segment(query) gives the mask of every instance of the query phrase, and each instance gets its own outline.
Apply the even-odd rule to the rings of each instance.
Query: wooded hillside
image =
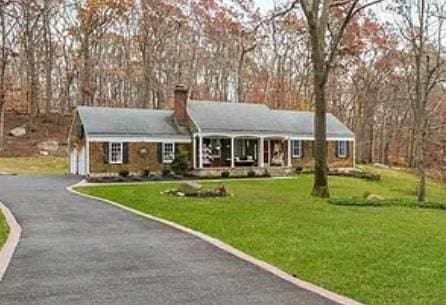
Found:
[[[292,1],[281,1],[272,12],[261,12],[253,0],[141,0],[5,0],[0,5],[0,105],[3,111],[27,114],[30,127],[43,117],[58,122],[57,117],[67,115],[78,105],[171,109],[174,86],[179,83],[189,85],[193,99],[226,100],[237,102],[264,103],[276,109],[313,110],[313,71],[308,27],[301,9],[297,6],[289,10]],[[383,1],[378,9],[367,9],[355,15],[345,32],[331,70],[327,86],[328,109],[354,130],[357,136],[357,161],[416,166],[416,147],[422,147],[426,153],[426,166],[446,167],[446,90],[445,37],[446,4],[440,0],[402,1]],[[349,1],[331,1],[330,13],[333,23],[345,16]],[[394,16],[393,24],[386,22],[384,16]]]

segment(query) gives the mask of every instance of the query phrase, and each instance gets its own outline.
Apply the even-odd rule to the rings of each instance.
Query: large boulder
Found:
[[[383,201],[385,198],[384,197],[377,194],[369,194],[366,198],[367,201]]]
[[[186,195],[187,196],[196,195],[202,190],[203,186],[200,184],[194,182],[186,181],[185,182],[181,182],[178,187],[178,191]]]
[[[57,141],[53,140],[47,140],[49,141],[44,141],[39,143],[37,146],[38,150],[41,151],[53,152],[57,152],[59,148],[59,144]]]
[[[380,163],[375,163],[374,162],[373,167],[380,169],[389,169],[390,167],[388,165]]]
[[[27,131],[25,126],[20,126],[10,130],[9,134],[12,136],[17,137],[18,137],[26,135]]]

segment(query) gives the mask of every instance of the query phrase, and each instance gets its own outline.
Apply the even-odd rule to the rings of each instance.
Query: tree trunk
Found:
[[[5,135],[5,105],[4,101],[3,96],[0,96],[0,151],[3,151],[5,147],[5,141],[4,143]]]
[[[425,22],[425,0],[422,0],[420,4],[421,5],[419,18],[421,31],[419,37],[419,44],[417,48],[415,48],[415,67],[416,71],[415,88],[414,114],[415,124],[415,148],[416,152],[415,154],[416,164],[419,174],[420,179],[418,189],[418,202],[421,204],[425,202],[426,192],[426,187],[425,183],[426,177],[425,168],[424,133],[423,129],[425,120],[425,106],[424,100],[426,91],[423,85],[425,76],[423,78],[423,61],[425,53],[424,20]]]
[[[45,12],[43,16],[44,29],[45,61],[45,113],[48,118],[50,114],[52,103],[52,81],[53,59],[52,36],[51,30],[50,19],[50,0],[45,0]]]
[[[329,197],[328,177],[327,154],[326,129],[326,108],[325,89],[325,85],[321,85],[318,79],[314,80],[317,83],[315,95],[315,125],[314,129],[315,137],[315,174],[312,195],[324,198]]]
[[[1,60],[0,73],[0,152],[5,148],[4,138],[5,140],[5,84],[4,82],[5,78],[5,74],[8,56],[6,48],[6,40],[5,19],[4,8],[0,6],[0,28],[2,33],[1,40],[2,45],[1,46],[1,57],[0,62]]]
[[[90,38],[88,34],[85,34],[82,40],[81,49],[83,63],[82,61],[82,67],[80,75],[80,79],[79,94],[80,98],[79,103],[82,105],[93,106],[94,92],[95,89],[92,80],[93,69],[91,61],[91,51]]]
[[[425,152],[423,142],[424,144],[423,136],[421,136],[421,140],[420,147],[418,150],[418,157],[417,155],[418,163],[418,170],[420,177],[420,181],[418,187],[418,202],[423,205],[426,200],[426,154]]]
[[[327,153],[326,128],[326,76],[327,78],[326,70],[323,63],[323,57],[320,51],[318,42],[316,37],[316,42],[312,43],[313,51],[314,81],[315,97],[315,112],[314,129],[315,141],[314,145],[315,149],[315,171],[314,184],[312,194],[314,196],[325,198],[329,197],[328,176]]]

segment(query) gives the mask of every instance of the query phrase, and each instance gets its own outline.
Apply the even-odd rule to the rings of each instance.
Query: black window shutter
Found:
[[[335,143],[335,156],[338,157],[339,157],[339,143],[337,140]]]
[[[346,141],[346,157],[348,158],[350,154],[350,143],[352,142]]]
[[[158,143],[157,146],[157,151],[158,161],[159,163],[163,163],[162,150],[162,143]]]
[[[109,162],[109,144],[108,142],[104,142],[103,145],[103,158],[104,164],[108,164]]]
[[[306,144],[305,146],[306,142],[301,140],[300,140],[301,156],[301,158],[304,158],[305,150]]]
[[[128,142],[124,142],[123,145],[123,163],[126,164],[128,163],[129,159],[129,144]]]

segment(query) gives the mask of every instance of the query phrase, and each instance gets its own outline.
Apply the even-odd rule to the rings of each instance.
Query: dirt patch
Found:
[[[51,155],[56,156],[66,156],[67,152],[67,137],[71,122],[71,116],[56,116],[40,117],[34,120],[32,125],[29,124],[29,115],[23,114],[7,113],[5,117],[5,130],[6,134],[5,141],[6,146],[4,150],[0,152],[0,157],[22,157],[31,156],[39,154],[38,144],[43,141],[52,140],[59,142],[60,146],[58,152],[50,152]],[[9,131],[16,127],[26,125],[27,133],[26,135],[18,137],[9,136]]]

